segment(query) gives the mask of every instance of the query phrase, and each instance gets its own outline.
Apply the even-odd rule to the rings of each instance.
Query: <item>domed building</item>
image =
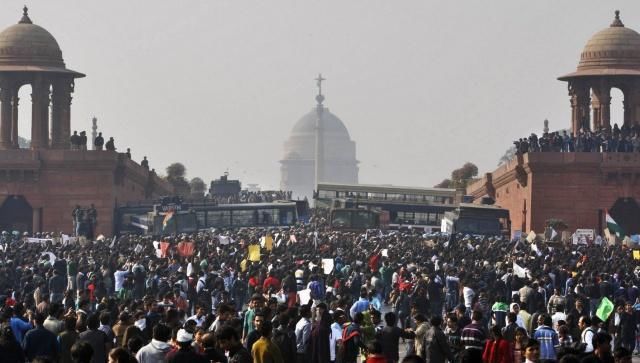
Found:
[[[624,96],[624,120],[614,120],[619,126],[637,124],[640,120],[640,34],[632,29],[625,27],[620,18],[620,13],[616,10],[614,19],[609,27],[598,32],[591,37],[583,49],[576,71],[558,78],[569,83],[569,93],[571,97],[572,115],[572,128],[575,135],[582,129],[598,129],[611,126],[610,106],[611,100],[610,92],[613,87],[621,90]]]
[[[25,6],[21,19],[0,32],[0,229],[26,232],[61,231],[72,234],[74,224],[71,218],[71,212],[76,204],[86,209],[93,204],[98,212],[94,233],[111,235],[115,225],[114,212],[120,203],[148,200],[173,193],[171,186],[152,172],[129,159],[125,154],[112,151],[86,150],[70,150],[72,93],[75,89],[75,80],[86,75],[66,68],[61,49],[57,41],[48,31],[32,22]],[[21,149],[19,144],[18,123],[27,121],[31,124],[30,147]],[[31,102],[31,120],[19,119],[19,102]],[[31,97],[21,100],[18,92],[25,86],[31,86]]]
[[[311,198],[318,182],[325,182],[353,184],[358,183],[358,165],[355,142],[351,140],[349,133],[343,122],[327,108],[323,105],[324,97],[320,90],[316,98],[317,106],[299,119],[294,126],[289,137],[284,144],[284,157],[281,161],[281,189],[293,191],[293,197],[306,197]],[[319,76],[318,82],[319,88],[323,79]]]
[[[467,187],[467,194],[472,195],[475,201],[479,201],[484,197],[492,197],[500,207],[509,209],[512,232],[521,231],[527,233],[532,230],[539,233],[544,231],[548,219],[559,219],[568,225],[570,232],[581,229],[603,237],[606,224],[605,215],[609,215],[630,235],[640,233],[640,154],[627,152],[530,152],[520,155]],[[571,109],[571,124],[573,135],[589,130],[607,131],[616,123],[631,130],[640,128],[640,34],[624,25],[616,10],[614,19],[609,26],[595,33],[583,48],[576,70],[557,79],[568,82]],[[611,88],[617,88],[623,93],[623,120],[611,120]]]

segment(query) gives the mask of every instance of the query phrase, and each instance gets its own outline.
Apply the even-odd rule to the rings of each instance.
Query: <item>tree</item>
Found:
[[[195,177],[189,182],[191,195],[194,197],[199,198],[203,198],[206,191],[206,185],[202,179],[198,177]]]
[[[505,152],[501,158],[499,160],[498,166],[500,166],[506,163],[512,159],[516,154],[516,148],[514,145],[507,150]]]
[[[177,162],[169,165],[166,169],[167,175],[167,179],[169,179],[184,178],[186,174],[186,169],[184,165],[181,163]]]
[[[167,175],[166,180],[173,185],[175,194],[182,197],[189,197],[191,194],[191,190],[189,182],[185,179],[186,171],[186,167],[181,163],[177,162],[169,165],[166,169]]]
[[[456,169],[451,172],[451,179],[445,179],[434,187],[438,188],[466,188],[467,184],[478,174],[478,167],[474,164],[470,162],[466,162],[461,168]]]

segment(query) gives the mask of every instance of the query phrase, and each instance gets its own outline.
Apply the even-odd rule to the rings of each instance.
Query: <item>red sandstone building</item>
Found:
[[[640,233],[640,208],[637,202],[640,198],[640,153],[581,153],[539,152],[521,155],[470,185],[466,191],[477,201],[486,196],[495,199],[497,204],[510,210],[511,230],[534,231],[540,232],[544,229],[546,220],[552,218],[562,219],[573,230],[580,228],[591,228],[602,234],[605,209],[629,233]],[[582,126],[597,129],[610,124],[610,92],[612,88],[619,88],[624,96],[624,124],[629,125],[640,123],[640,33],[625,27],[616,11],[616,17],[609,27],[595,34],[585,46],[576,71],[558,79],[567,82],[572,110],[572,130],[575,135]]]
[[[72,232],[72,210],[77,204],[86,207],[93,203],[98,213],[97,233],[112,234],[114,209],[119,203],[149,199],[171,193],[171,187],[152,172],[129,159],[124,154],[112,151],[70,150],[70,111],[75,79],[84,77],[84,75],[66,68],[61,51],[55,38],[43,28],[32,23],[25,7],[23,16],[19,23],[9,27],[0,33],[0,202],[0,228],[7,230],[32,231],[59,231]],[[32,87],[31,103],[32,109],[30,149],[20,149],[18,143],[19,104],[18,91],[24,84]]]

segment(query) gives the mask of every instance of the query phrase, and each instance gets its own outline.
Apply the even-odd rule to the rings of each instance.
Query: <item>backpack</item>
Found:
[[[318,281],[312,281],[309,287],[310,291],[310,297],[315,300],[320,300],[325,297],[324,296],[324,290],[322,284]]]

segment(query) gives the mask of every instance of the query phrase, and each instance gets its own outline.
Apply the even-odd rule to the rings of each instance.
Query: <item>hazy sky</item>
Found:
[[[552,129],[569,127],[570,111],[566,84],[555,78],[575,70],[582,48],[592,34],[609,25],[617,8],[626,26],[640,30],[640,1],[535,0],[469,1],[366,0],[150,1],[33,0],[27,3],[32,21],[50,31],[59,41],[67,67],[87,74],[87,78],[77,80],[72,109],[72,129],[90,131],[92,115],[98,116],[100,132],[115,137],[119,151],[130,146],[135,160],[148,156],[152,167],[159,171],[175,160],[185,163],[189,177],[201,176],[207,183],[229,169],[232,177],[267,188],[279,187],[279,162],[283,152],[283,144],[295,122],[314,106],[315,78],[320,71],[328,80],[323,84],[327,107],[344,121],[357,147],[361,182],[432,187],[465,161],[475,162],[483,173],[493,168],[512,140],[541,130],[544,118],[548,118]],[[0,29],[16,23],[20,19],[24,0],[1,0]],[[622,98],[613,96],[612,117],[619,120]],[[21,91],[23,120],[27,111],[28,88]],[[21,136],[30,137],[30,124],[21,122]]]

